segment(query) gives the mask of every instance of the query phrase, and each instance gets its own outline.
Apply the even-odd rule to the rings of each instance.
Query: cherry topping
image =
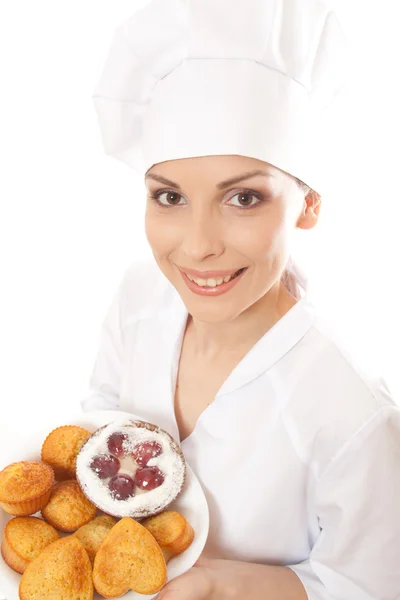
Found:
[[[103,454],[105,455],[98,455],[93,458],[90,464],[90,468],[102,479],[114,476],[118,471],[120,467],[120,461],[116,457],[109,455]]]
[[[107,445],[109,450],[113,455],[117,457],[121,457],[125,454],[125,450],[123,446],[123,443],[128,440],[128,435],[124,433],[120,432],[115,432],[108,438]]]
[[[108,484],[113,498],[119,500],[124,500],[134,495],[134,482],[132,478],[127,475],[117,475],[111,479]]]
[[[135,476],[135,483],[140,489],[148,491],[152,490],[158,487],[163,484],[165,477],[161,470],[155,466],[142,468],[137,470]]]
[[[136,444],[133,450],[132,455],[137,464],[141,466],[146,466],[150,459],[159,456],[163,452],[162,447],[157,441],[147,441],[145,442],[140,442]]]

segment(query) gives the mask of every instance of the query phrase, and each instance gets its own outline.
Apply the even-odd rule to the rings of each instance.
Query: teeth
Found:
[[[206,280],[202,279],[198,279],[193,277],[188,274],[187,275],[187,276],[190,280],[195,282],[197,285],[205,287],[215,287],[218,285],[222,284],[223,282],[227,282],[232,278],[235,273],[231,274],[233,275],[226,276],[225,278],[214,278],[216,279],[211,278]]]

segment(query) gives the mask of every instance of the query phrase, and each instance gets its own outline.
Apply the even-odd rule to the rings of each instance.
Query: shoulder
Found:
[[[127,325],[133,321],[143,318],[157,315],[162,310],[169,309],[176,299],[177,293],[175,289],[162,272],[154,258],[139,259],[129,263],[123,274],[122,280],[119,285],[119,295],[123,325]]]
[[[312,467],[318,476],[323,472],[333,458],[338,455],[350,440],[372,424],[383,423],[383,415],[399,410],[384,379],[377,373],[370,372],[367,366],[361,363],[351,350],[348,344],[337,335],[328,321],[316,314],[314,323],[307,333],[287,356],[280,375],[281,388],[285,390],[283,417],[300,458]]]

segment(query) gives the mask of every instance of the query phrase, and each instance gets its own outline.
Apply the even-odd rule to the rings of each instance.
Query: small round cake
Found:
[[[41,451],[41,460],[49,465],[53,468],[57,481],[61,481],[75,479],[76,475],[76,456],[84,442],[90,437],[91,432],[81,427],[73,425],[64,425],[56,428],[49,433],[43,443]]]
[[[91,435],[79,451],[76,462],[76,478],[83,492],[92,503],[105,513],[119,518],[128,517],[139,519],[158,514],[170,505],[183,490],[186,474],[186,465],[184,456],[179,446],[169,433],[149,422],[132,419],[122,418],[100,428]]]
[[[44,462],[28,460],[13,463],[4,468],[0,473],[0,506],[8,513],[15,516],[27,516],[35,513],[45,507],[49,500],[54,482],[54,472],[52,468]]]
[[[41,519],[36,517],[29,516],[27,517],[16,517],[10,520],[5,527],[1,547],[1,554],[5,562],[15,571],[22,574],[30,562],[36,558],[44,548],[54,541],[58,540],[60,536],[56,529]]]
[[[59,531],[68,532],[74,532],[79,528],[95,518],[97,510],[82,491],[76,479],[55,483],[48,503],[41,511],[43,519]]]

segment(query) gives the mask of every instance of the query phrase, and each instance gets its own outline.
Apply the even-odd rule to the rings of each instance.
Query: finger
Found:
[[[208,567],[210,564],[211,559],[204,557],[206,556],[201,555],[194,565],[194,566],[199,567]]]
[[[210,596],[211,588],[211,584],[207,570],[192,568],[183,574],[175,578],[166,585],[155,599],[156,600],[207,600]]]

